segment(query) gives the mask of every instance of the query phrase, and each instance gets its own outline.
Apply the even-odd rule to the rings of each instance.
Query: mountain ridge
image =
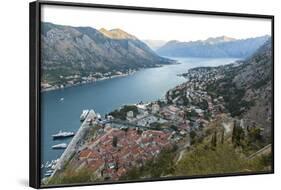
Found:
[[[130,39],[137,40],[137,38],[135,36],[130,34],[119,28],[115,28],[110,30],[104,29],[106,28],[102,28],[98,31],[100,32],[106,36],[113,39]]]
[[[249,56],[253,53],[263,44],[268,40],[270,36],[266,35],[260,37],[241,39],[237,39],[225,36],[211,37],[205,40],[199,40],[195,41],[183,42],[175,40],[169,41],[164,45],[155,51],[161,56],[176,57],[204,57],[208,58],[217,57],[230,57],[245,58]]]
[[[42,41],[42,78],[45,82],[56,83],[61,80],[62,77],[66,77],[70,75],[88,76],[98,72],[102,73],[115,71],[127,71],[131,69],[136,69],[150,67],[154,67],[163,64],[169,64],[173,61],[159,56],[144,43],[136,38],[136,37],[120,29],[107,30],[103,29],[102,32],[92,27],[77,27],[58,25],[51,23],[42,23],[41,37]]]
[[[210,37],[207,39],[205,41],[211,44],[221,43],[226,42],[233,41],[237,40],[237,39],[223,35],[223,36],[214,37]]]
[[[226,106],[229,110],[232,116],[250,121],[254,121],[264,128],[263,134],[270,142],[272,121],[271,122],[272,112],[272,81],[273,71],[272,48],[271,39],[269,39],[248,58],[242,61],[232,64],[233,67],[224,74],[227,76],[222,79],[211,85],[209,89],[213,89],[212,93],[222,96],[227,103]]]

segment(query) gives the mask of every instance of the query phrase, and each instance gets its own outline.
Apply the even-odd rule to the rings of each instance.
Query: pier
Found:
[[[96,117],[96,113],[93,111],[95,110],[90,110],[87,116],[76,133],[67,147],[61,156],[55,167],[54,171],[50,177],[51,178],[59,171],[64,168],[65,165],[69,160],[75,154],[78,149],[78,148],[82,138],[83,139],[91,127],[93,127],[95,124],[90,125],[89,120],[95,120]]]

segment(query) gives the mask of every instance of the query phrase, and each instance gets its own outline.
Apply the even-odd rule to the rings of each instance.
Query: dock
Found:
[[[81,139],[83,139],[91,127],[94,127],[95,124],[90,125],[90,123],[86,121],[91,120],[95,120],[96,116],[96,114],[94,110],[90,110],[87,116],[74,136],[69,144],[61,156],[55,167],[54,171],[50,177],[51,178],[59,171],[64,168],[65,165],[71,158],[78,150]]]

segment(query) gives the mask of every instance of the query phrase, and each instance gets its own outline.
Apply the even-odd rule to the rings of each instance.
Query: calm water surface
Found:
[[[41,97],[41,129],[42,133],[41,144],[42,142],[41,149],[42,163],[59,158],[63,151],[64,150],[53,150],[51,147],[56,144],[65,142],[68,143],[71,139],[58,140],[54,141],[51,135],[56,133],[60,130],[67,131],[71,131],[75,132],[80,126],[80,115],[83,109],[93,109],[97,112],[103,115],[125,104],[137,103],[141,101],[145,102],[157,100],[164,96],[166,91],[186,81],[183,77],[176,76],[178,74],[183,73],[188,71],[188,69],[201,66],[216,66],[231,63],[238,59],[232,58],[209,59],[201,58],[171,58],[177,60],[182,64],[163,66],[164,67],[146,69],[136,72],[135,74],[124,77],[101,81],[95,83],[72,87],[60,90],[46,92],[42,92]],[[60,101],[61,97],[65,100]]]

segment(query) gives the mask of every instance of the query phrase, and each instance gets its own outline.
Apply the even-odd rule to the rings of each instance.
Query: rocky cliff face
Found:
[[[208,38],[207,40],[201,41],[182,42],[176,41],[171,41],[167,43],[156,51],[160,55],[164,56],[177,57],[207,57],[205,58],[211,57],[215,58],[220,57],[232,57],[245,58],[249,56],[255,52],[258,48],[268,40],[269,36],[263,36],[254,38],[244,39],[240,40],[224,36],[213,38]]]
[[[50,23],[42,23],[42,32],[41,36],[42,44],[42,61],[43,77],[50,79],[54,79],[58,77],[57,75],[69,75],[76,74],[84,76],[94,72],[106,72],[114,70],[121,71],[140,68],[151,67],[161,64],[167,64],[172,62],[157,55],[145,44],[134,36],[125,32],[120,29],[116,29],[108,31],[106,29],[102,29],[99,31],[90,27],[76,27],[57,25]]]
[[[273,77],[273,59],[272,55],[271,38],[266,43],[259,48],[253,55],[243,61],[239,61],[235,63],[216,67],[202,67],[191,69],[190,68],[189,73],[183,74],[183,76],[193,76],[193,80],[197,80],[200,81],[200,77],[206,81],[203,87],[212,98],[218,99],[221,97],[223,101],[222,105],[232,118],[245,120],[246,122],[264,129],[263,134],[269,144],[271,140],[272,118],[272,109],[273,91],[272,87]],[[214,80],[206,80],[207,76],[214,76],[209,78]]]
[[[215,89],[216,94],[224,97],[226,107],[231,114],[232,117],[248,120],[255,123],[264,129],[264,134],[270,141],[271,133],[271,128],[272,120],[271,122],[272,114],[272,103],[273,95],[272,97],[273,66],[271,40],[270,38],[266,43],[259,48],[252,56],[245,60],[231,65],[224,68],[229,68],[224,70],[225,77],[219,80],[214,84],[213,89]]]
[[[243,115],[243,119],[244,118],[256,121],[260,125],[264,126],[265,132],[269,137],[270,135],[272,110],[272,92],[273,70],[273,66],[271,40],[268,40],[263,46],[258,49],[254,55],[247,59],[241,67],[243,67],[236,75],[233,80],[237,87],[245,89],[245,93],[243,99],[247,101],[254,100],[254,105],[249,108]]]

